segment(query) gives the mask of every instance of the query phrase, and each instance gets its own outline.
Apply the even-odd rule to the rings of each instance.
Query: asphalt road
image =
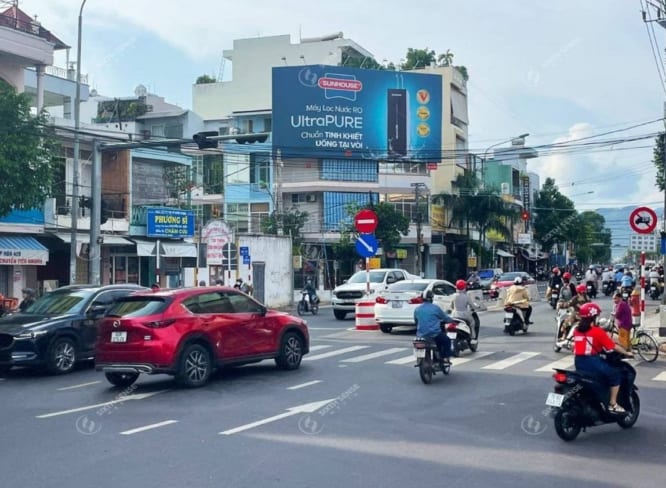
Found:
[[[544,416],[544,399],[553,386],[550,369],[555,361],[571,362],[571,355],[552,352],[554,313],[545,303],[537,303],[529,335],[510,337],[502,333],[501,312],[483,312],[480,351],[464,354],[448,376],[437,375],[431,385],[422,384],[411,358],[412,329],[396,330],[390,335],[375,331],[355,331],[353,317],[337,322],[328,308],[309,318],[313,350],[296,372],[281,372],[269,361],[217,373],[208,386],[194,390],[178,389],[168,376],[141,377],[133,389],[110,388],[103,376],[84,364],[72,375],[53,377],[27,371],[13,371],[0,382],[0,486],[5,487],[199,487],[409,487],[422,486],[473,487],[517,487],[552,486],[575,483],[577,487],[661,486],[666,476],[666,361],[637,365],[642,411],[636,426],[626,431],[611,425],[591,429],[569,444],[556,437],[551,419]],[[600,300],[606,312],[611,301]]]

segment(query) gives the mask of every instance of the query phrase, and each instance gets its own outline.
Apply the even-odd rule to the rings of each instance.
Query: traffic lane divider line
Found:
[[[492,363],[481,368],[483,369],[494,370],[502,370],[541,354],[537,352],[523,352],[513,355],[506,359]]]
[[[148,393],[128,395],[117,399],[106,402],[61,411],[53,412],[36,416],[36,418],[43,419],[75,413],[88,410],[92,410],[112,405],[121,404],[127,401],[135,400],[142,400],[170,390],[160,390],[160,391]]]
[[[397,348],[392,348],[379,351],[355,357],[342,360],[341,362],[352,363],[356,363],[372,359],[405,351],[408,348],[402,347]]]
[[[310,356],[305,356],[302,361],[309,361],[323,359],[335,356],[368,348],[371,346],[353,346],[349,347],[324,353],[318,355]]]
[[[303,388],[317,384],[322,382],[322,380],[315,380],[308,382],[293,386],[285,388],[288,390],[295,390]]]
[[[571,354],[556,361],[534,370],[534,371],[539,372],[553,372],[554,369],[571,369],[574,365],[575,360],[573,355]]]
[[[130,435],[154,429],[173,424],[179,422],[176,420],[167,420],[165,421],[145,426],[132,429],[126,431],[120,432],[120,435]]]
[[[100,381],[95,381],[91,382],[85,383],[69,386],[67,387],[58,388],[57,391],[66,391],[85,387],[94,385],[99,384],[102,382]]]

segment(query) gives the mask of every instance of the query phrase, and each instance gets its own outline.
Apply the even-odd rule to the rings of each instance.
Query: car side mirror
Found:
[[[107,308],[106,306],[102,305],[94,305],[88,310],[87,314],[92,318],[99,318],[105,315]]]
[[[396,282],[397,280],[396,281],[395,277],[388,277],[386,281],[388,283],[386,284],[391,284]]]

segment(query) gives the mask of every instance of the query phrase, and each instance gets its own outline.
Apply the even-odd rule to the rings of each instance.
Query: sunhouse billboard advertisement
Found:
[[[318,65],[292,67],[274,67],[272,75],[272,97],[273,117],[272,138],[274,150],[280,149],[282,157],[298,157],[408,160],[428,162],[441,160],[442,106],[442,76],[409,72],[385,71]]]

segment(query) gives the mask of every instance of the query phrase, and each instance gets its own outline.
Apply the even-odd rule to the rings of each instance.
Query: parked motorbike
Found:
[[[556,383],[554,391],[548,394],[546,403],[551,409],[551,414],[554,418],[554,425],[558,436],[565,441],[572,441],[579,435],[580,431],[593,426],[611,423],[616,423],[624,429],[632,427],[638,419],[640,411],[640,401],[634,381],[636,376],[636,370],[629,364],[621,359],[621,355],[615,352],[603,355],[608,363],[622,369],[622,380],[618,396],[618,404],[625,409],[627,413],[619,414],[609,411],[608,407],[609,395],[609,388],[595,377],[579,372],[560,369],[556,369],[553,377]]]
[[[442,363],[437,345],[433,339],[418,337],[413,342],[413,349],[416,360],[416,365],[419,369],[420,378],[424,384],[431,384],[434,375],[440,372],[445,375],[449,375],[451,363]],[[450,339],[456,334],[453,332],[446,332]]]
[[[524,301],[514,302],[504,308],[504,333],[507,333],[513,337],[517,331],[522,331],[526,334],[529,326],[526,322],[524,316],[524,311],[520,308],[516,306],[519,303],[525,302]]]
[[[319,308],[319,299],[315,296],[313,300],[310,300],[310,294],[305,290],[301,290],[301,299],[297,305],[297,312],[299,316],[303,315],[309,312],[313,315],[317,315]]]
[[[550,289],[550,304],[553,309],[556,309],[558,302],[560,294],[560,286],[559,284]]]

